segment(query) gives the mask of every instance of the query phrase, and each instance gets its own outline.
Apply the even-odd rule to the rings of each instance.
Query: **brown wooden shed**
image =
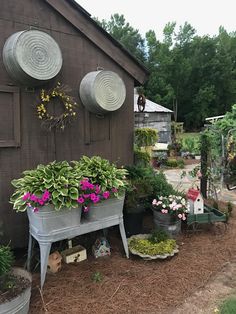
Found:
[[[133,163],[133,130],[134,126],[133,105],[134,86],[144,83],[148,75],[147,70],[115,40],[98,25],[82,7],[72,0],[1,0],[0,21],[0,44],[1,52],[8,37],[17,32],[32,29],[40,30],[50,35],[58,44],[61,50],[63,59],[62,69],[56,77],[43,87],[47,89],[55,85],[58,80],[71,88],[71,94],[79,105],[78,118],[62,132],[53,130],[49,131],[42,129],[36,113],[37,98],[42,86],[30,88],[26,86],[20,86],[13,81],[6,70],[2,57],[0,61],[0,202],[0,221],[3,226],[4,239],[11,242],[14,247],[22,247],[26,245],[28,234],[28,221],[25,213],[15,213],[9,203],[9,198],[13,190],[10,182],[14,178],[18,178],[24,170],[33,168],[40,163],[44,164],[54,160],[77,160],[83,155],[99,155],[121,165]],[[123,105],[119,110],[103,115],[96,115],[86,110],[82,104],[79,95],[80,82],[86,74],[97,69],[102,69],[115,72],[122,78],[126,89],[126,97]]]

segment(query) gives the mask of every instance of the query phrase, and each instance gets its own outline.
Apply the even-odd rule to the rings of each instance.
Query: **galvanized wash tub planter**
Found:
[[[164,214],[158,211],[153,210],[153,213],[154,223],[157,229],[160,229],[165,231],[170,237],[174,237],[178,235],[180,233],[181,229],[181,220],[177,218],[178,219],[173,219],[173,217],[169,214]]]
[[[110,71],[106,71],[103,70],[99,71],[93,71],[86,74],[82,80],[80,84],[80,97],[82,102],[86,109],[93,113],[98,114],[103,114],[115,111],[119,109],[123,104],[125,100],[126,94],[126,90],[125,85],[123,81],[117,73]]]
[[[43,234],[47,235],[56,231],[75,227],[80,225],[81,219],[81,206],[76,208],[66,209],[66,208],[59,211],[56,211],[52,205],[46,205],[42,206],[38,212],[34,212],[28,207],[27,212],[30,224],[30,227],[34,229],[36,233],[43,235]]]
[[[7,39],[3,48],[3,62],[8,73],[14,81],[23,86],[36,86],[41,85],[55,77],[61,69],[62,65],[62,55],[58,43],[48,34],[38,30],[25,30],[13,34]]]
[[[22,278],[27,279],[30,281],[30,286],[25,289],[21,294],[7,302],[0,304],[0,313],[3,314],[27,314],[29,310],[29,306],[31,294],[31,285],[32,279],[31,274],[27,271],[23,269],[19,268],[13,268],[12,273],[12,274]]]
[[[123,208],[125,195],[123,195],[117,198],[114,197],[100,202],[100,203],[90,205],[89,211],[85,214],[85,216],[86,220],[91,221],[102,220],[106,218],[114,216],[118,216],[123,217]]]

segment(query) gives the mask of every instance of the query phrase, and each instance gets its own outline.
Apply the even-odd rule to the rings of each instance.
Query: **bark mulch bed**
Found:
[[[180,249],[179,253],[173,257],[166,260],[145,261],[138,257],[132,255],[129,260],[125,258],[118,229],[112,228],[109,234],[108,238],[112,248],[112,256],[96,259],[89,252],[87,260],[77,264],[63,264],[62,270],[55,275],[47,274],[43,292],[39,291],[40,273],[34,273],[30,310],[31,314],[47,313],[52,314],[56,313],[85,314],[136,313],[141,314],[174,313],[176,307],[180,305],[197,290],[205,286],[209,280],[221,270],[224,264],[232,260],[236,254],[235,238],[236,234],[236,211],[234,207],[232,218],[229,220],[227,229],[223,234],[215,232],[215,228],[205,228],[201,231],[193,232],[184,231],[177,239]],[[151,213],[145,217],[145,231],[153,227]],[[97,274],[101,281],[97,282],[91,279]]]

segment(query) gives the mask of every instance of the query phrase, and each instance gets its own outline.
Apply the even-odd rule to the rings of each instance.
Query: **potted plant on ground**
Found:
[[[80,181],[82,180],[81,174],[75,171],[74,167],[66,161],[58,162],[54,161],[46,165],[39,165],[34,169],[24,171],[21,178],[12,180],[12,185],[16,188],[10,199],[14,209],[18,212],[23,212],[27,210],[28,217],[32,228],[35,228],[40,234],[47,234],[55,230],[79,225],[81,217],[81,207],[78,203]]]
[[[117,167],[115,164],[106,159],[96,156],[90,158],[86,156],[82,156],[79,161],[73,161],[75,172],[80,173],[84,179],[80,183],[80,194],[77,202],[82,206],[83,210],[86,214],[86,218],[91,221],[97,220],[101,220],[109,216],[117,215],[121,216],[122,214],[125,192],[127,185],[126,177],[127,173],[126,169]]]
[[[148,176],[148,168],[137,166],[127,166],[128,173],[127,177],[128,183],[124,204],[124,222],[126,233],[128,237],[137,234],[142,233],[143,214],[144,214],[146,207],[147,201],[149,197],[153,192],[153,188],[150,182],[150,176]]]
[[[31,285],[32,279],[30,273],[23,269],[19,268],[12,267],[14,259],[13,254],[9,246],[5,246],[1,245],[0,248],[0,313],[2,314],[6,313],[13,314],[27,314],[29,309],[29,305],[31,293]]]
[[[185,198],[180,195],[171,195],[167,196],[161,196],[152,200],[152,205],[154,217],[154,223],[157,229],[161,229],[168,233],[171,236],[175,236],[180,233],[181,227],[181,220],[186,220],[186,215],[188,212],[188,206]]]

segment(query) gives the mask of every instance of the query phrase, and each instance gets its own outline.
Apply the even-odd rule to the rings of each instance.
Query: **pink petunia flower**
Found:
[[[79,197],[77,200],[77,201],[79,204],[83,204],[85,200],[84,199],[83,197]]]
[[[30,198],[31,195],[28,191],[27,194],[26,192],[22,198],[24,201],[25,201]]]
[[[88,212],[89,211],[89,207],[88,206],[84,206],[83,209],[84,212]]]
[[[109,191],[105,191],[103,194],[104,199],[108,199],[110,196],[110,192]]]

